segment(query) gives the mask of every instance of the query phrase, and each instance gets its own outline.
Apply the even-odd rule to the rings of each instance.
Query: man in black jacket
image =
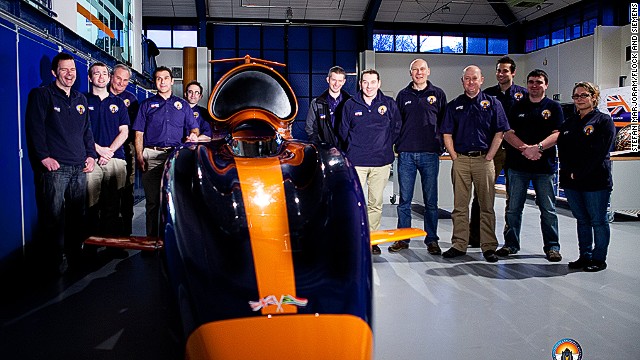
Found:
[[[347,92],[342,90],[343,85],[345,84],[346,74],[343,68],[339,66],[335,66],[330,69],[326,79],[330,87],[319,96],[312,100],[306,120],[305,130],[309,137],[309,140],[315,143],[324,142],[343,150],[343,142],[338,135],[338,130],[340,127],[342,107],[345,102],[351,97]]]

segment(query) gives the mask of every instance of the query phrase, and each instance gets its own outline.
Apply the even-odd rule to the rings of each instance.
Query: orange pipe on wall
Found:
[[[186,90],[186,86],[190,81],[197,80],[197,48],[193,47],[184,47],[183,50],[183,92],[187,91]]]

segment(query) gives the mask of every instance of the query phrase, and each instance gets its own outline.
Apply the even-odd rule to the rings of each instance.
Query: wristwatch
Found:
[[[537,146],[540,152],[543,152],[544,149],[543,148],[542,143],[538,143]]]

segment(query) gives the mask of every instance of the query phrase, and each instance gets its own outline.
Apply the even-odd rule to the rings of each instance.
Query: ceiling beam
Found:
[[[488,0],[488,2],[501,20],[504,24],[504,25],[508,27],[518,23],[518,19],[504,0]]]
[[[197,31],[198,35],[197,44],[198,47],[207,47],[206,40],[206,36],[207,14],[207,9],[208,7],[207,0],[195,0],[197,19],[198,17],[198,27]]]
[[[382,0],[370,0],[368,4],[365,12],[363,15],[363,20],[365,28],[365,39],[367,42],[366,49],[373,50],[373,33],[375,20],[381,4]]]

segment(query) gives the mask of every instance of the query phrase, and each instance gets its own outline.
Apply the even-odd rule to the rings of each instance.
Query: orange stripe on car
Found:
[[[236,163],[246,214],[259,294],[261,299],[271,296],[279,298],[284,295],[296,296],[296,290],[289,228],[283,179],[279,159],[275,158],[254,158],[250,159],[236,158]],[[261,309],[262,314],[283,313],[297,313],[297,306],[285,304],[279,308],[275,306],[266,306]]]

